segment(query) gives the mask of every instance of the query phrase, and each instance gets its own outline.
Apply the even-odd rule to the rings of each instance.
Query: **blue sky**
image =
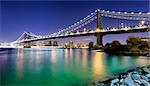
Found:
[[[147,1],[87,1],[89,2],[83,1],[1,1],[1,13],[0,17],[1,21],[0,28],[0,42],[9,42],[13,41],[19,37],[24,31],[27,31],[32,32],[39,35],[47,35],[51,33],[55,32],[69,26],[70,25],[86,16],[98,8],[101,9],[113,11],[140,12],[148,12],[149,10],[149,2]],[[126,23],[130,25],[137,25],[139,21],[115,19],[109,18],[103,18],[103,27],[110,27],[119,26],[120,23]],[[110,42],[113,40],[119,40],[124,43],[126,38],[129,36],[133,35],[138,36],[148,36],[148,33],[137,33],[135,34],[127,34],[109,35],[104,37],[104,42]],[[86,26],[90,29],[97,27],[95,23],[90,24],[92,25]]]

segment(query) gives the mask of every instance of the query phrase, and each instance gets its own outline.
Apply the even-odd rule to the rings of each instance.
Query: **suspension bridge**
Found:
[[[50,39],[65,38],[72,37],[89,36],[93,36],[97,37],[97,45],[100,45],[98,46],[103,47],[103,39],[102,39],[104,35],[113,34],[131,33],[144,32],[149,32],[150,30],[150,24],[144,25],[130,26],[126,26],[115,28],[117,27],[111,28],[102,28],[102,17],[107,17],[123,19],[134,20],[141,20],[145,21],[150,20],[150,12],[146,13],[142,13],[142,12],[137,13],[131,12],[132,13],[125,12],[121,12],[109,11],[101,10],[97,9],[89,15],[80,20],[81,21],[76,22],[68,27],[61,30],[57,32],[44,36],[35,35],[34,33],[29,32],[25,32],[16,40],[10,43],[13,44],[18,44],[23,43],[24,45],[24,47],[30,47],[30,42],[44,40]],[[92,30],[84,30],[83,28],[84,26],[89,24],[94,21],[95,19],[96,21],[96,28],[95,28]],[[79,32],[79,29],[83,29],[82,31],[80,30]]]

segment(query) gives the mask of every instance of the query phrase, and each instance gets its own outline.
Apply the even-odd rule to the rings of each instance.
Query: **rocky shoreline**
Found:
[[[92,86],[150,86],[150,65],[148,66],[142,67],[138,67],[134,69],[130,70],[126,71],[128,72],[117,74],[119,75],[115,75],[114,77],[104,81],[100,82],[94,82]]]

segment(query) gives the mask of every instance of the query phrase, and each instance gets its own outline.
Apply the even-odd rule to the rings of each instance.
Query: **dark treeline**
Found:
[[[104,45],[104,50],[106,53],[113,54],[121,53],[134,52],[150,52],[150,42],[148,40],[150,39],[147,38],[143,39],[145,38],[134,37],[130,37],[126,40],[127,44],[123,45],[117,40],[115,40],[111,43],[106,43],[105,47]]]

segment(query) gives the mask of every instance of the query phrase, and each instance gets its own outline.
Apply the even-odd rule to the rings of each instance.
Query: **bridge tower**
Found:
[[[30,47],[30,42],[24,42],[23,44],[24,48],[30,48],[31,46]],[[29,36],[26,32],[24,35],[24,39],[30,39],[32,37],[30,36]],[[28,31],[28,33],[29,33],[29,32]]]
[[[97,11],[96,17],[97,15],[97,20],[96,24],[97,22],[97,27],[96,28],[97,34],[94,36],[97,36],[97,45],[100,47],[98,48],[103,48],[102,37],[103,37],[103,33],[100,33],[100,32],[102,29],[102,19],[101,15],[99,11]]]

